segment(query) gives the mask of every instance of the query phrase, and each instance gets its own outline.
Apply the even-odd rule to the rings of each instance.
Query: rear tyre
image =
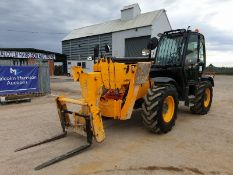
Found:
[[[207,81],[201,81],[196,93],[194,101],[194,106],[190,107],[190,111],[195,114],[204,115],[208,113],[210,109],[212,103],[213,91],[211,83]]]
[[[173,85],[167,85],[165,86],[154,86],[150,89],[149,89],[147,94],[144,98],[144,101],[142,105],[143,112],[142,113],[142,117],[144,125],[152,132],[155,133],[166,133],[170,131],[175,124],[175,121],[177,117],[178,99],[178,97],[176,89]]]

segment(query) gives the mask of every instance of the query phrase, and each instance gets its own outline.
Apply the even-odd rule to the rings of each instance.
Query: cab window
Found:
[[[185,65],[189,66],[190,65],[195,65],[197,63],[198,55],[198,35],[190,35],[188,43],[188,45],[186,53]]]
[[[199,59],[201,63],[204,63],[205,58],[203,57],[205,57],[204,53],[205,55],[204,48],[205,50],[204,45],[204,38],[202,37],[200,37],[200,42],[199,55]]]

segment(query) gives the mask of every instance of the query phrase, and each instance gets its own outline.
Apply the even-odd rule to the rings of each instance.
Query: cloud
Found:
[[[178,0],[172,1],[164,0],[159,2],[157,1],[151,1],[151,3],[146,3],[149,1],[138,1],[147,5],[143,5],[147,10],[156,7],[161,8],[165,8],[169,19],[173,29],[180,28],[186,28],[191,25],[191,29],[199,28],[200,32],[204,34],[206,40],[207,56],[207,63],[212,63],[218,66],[233,66],[233,29],[233,23],[230,22],[233,15],[232,6],[233,8],[233,1],[229,0],[218,1],[216,0],[201,0],[197,1],[189,0]]]
[[[110,0],[112,1],[101,0],[97,1],[93,0],[56,0],[52,1],[44,0],[10,0],[1,0],[0,3],[0,47],[30,47],[61,52],[61,40],[73,29],[102,22],[119,18],[120,16],[120,9],[125,5],[135,3],[135,0]],[[221,58],[222,64],[226,61],[226,65],[233,64],[232,48],[233,44],[233,23],[230,22],[233,15],[232,6],[233,8],[233,0],[224,0],[220,1],[216,0],[201,0],[197,1],[189,0],[153,0],[137,0],[143,13],[146,12],[164,8],[167,12],[167,14],[173,29],[180,28],[186,28],[190,25],[192,29],[199,28],[201,32],[205,35],[207,46],[208,59],[213,60],[213,64],[220,65],[219,58]],[[33,33],[23,32],[24,31],[33,31],[38,33]],[[22,31],[20,32],[8,31],[13,30]],[[56,33],[65,33],[63,34],[54,34]]]

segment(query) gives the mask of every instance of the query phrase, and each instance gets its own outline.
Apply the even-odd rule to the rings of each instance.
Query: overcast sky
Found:
[[[205,35],[207,47],[207,64],[211,63],[218,66],[233,66],[233,24],[232,20],[233,16],[233,0],[153,0],[81,0],[0,0],[0,47],[28,47],[61,52],[61,40],[73,29],[102,22],[120,18],[120,9],[125,5],[127,5],[138,2],[143,13],[160,9],[166,9],[168,17],[173,29],[180,28],[186,28],[190,25],[192,29],[199,28],[200,32]]]

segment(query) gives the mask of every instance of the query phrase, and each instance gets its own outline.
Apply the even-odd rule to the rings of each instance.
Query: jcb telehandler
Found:
[[[204,36],[197,31],[179,29],[165,32],[160,36],[159,41],[153,37],[148,44],[147,50],[143,50],[150,55],[146,59],[112,58],[108,58],[104,57],[97,60],[93,67],[93,72],[87,73],[80,67],[72,67],[74,81],[79,81],[82,92],[82,99],[72,99],[61,96],[56,98],[57,107],[63,133],[55,137],[17,149],[17,151],[52,141],[66,136],[68,128],[73,128],[74,131],[87,137],[87,144],[35,167],[36,170],[40,169],[77,154],[90,147],[92,143],[93,136],[97,142],[102,142],[105,138],[104,126],[101,118],[106,117],[121,120],[125,120],[130,119],[133,109],[137,107],[142,107],[142,117],[144,125],[153,133],[166,133],[171,130],[175,123],[177,116],[178,101],[184,101],[185,106],[189,106],[192,113],[202,115],[207,114],[210,109],[212,100],[214,81],[212,77],[203,75],[206,65],[206,56]],[[70,111],[67,107],[67,102],[81,106],[77,111]],[[157,47],[154,59],[151,55],[151,51]],[[95,50],[95,56],[99,55],[97,47]],[[106,52],[110,48],[106,46]]]

